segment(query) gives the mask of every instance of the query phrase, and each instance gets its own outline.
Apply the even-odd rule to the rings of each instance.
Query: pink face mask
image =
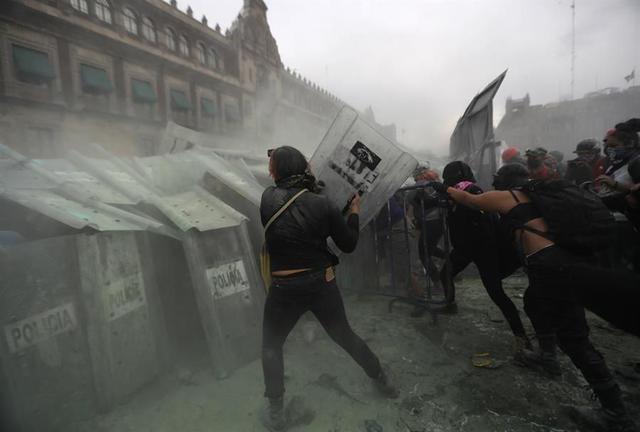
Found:
[[[474,183],[469,181],[462,181],[458,183],[454,186],[457,189],[464,191],[471,185],[475,184]]]

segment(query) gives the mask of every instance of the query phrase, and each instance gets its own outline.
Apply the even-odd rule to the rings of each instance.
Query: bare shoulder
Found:
[[[517,197],[520,202],[530,202],[530,199],[526,193],[519,190],[512,190],[513,194]]]
[[[498,212],[503,213],[511,209],[516,203],[513,197],[509,191],[497,191],[487,191],[481,195],[482,199],[481,207],[485,210],[490,211],[494,211]]]

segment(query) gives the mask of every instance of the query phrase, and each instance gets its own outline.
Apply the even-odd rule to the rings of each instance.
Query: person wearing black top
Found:
[[[520,265],[517,261],[517,255],[511,244],[505,241],[505,236],[501,231],[496,215],[460,205],[451,207],[449,214],[449,222],[451,242],[453,249],[450,256],[450,275],[446,266],[441,273],[442,284],[447,288],[448,311],[453,312],[457,310],[455,299],[455,288],[452,278],[461,272],[472,262],[476,265],[483,285],[491,299],[506,319],[514,335],[514,350],[516,355],[523,349],[531,346],[517,308],[503,289],[502,280],[513,273]],[[462,161],[453,161],[443,169],[443,179],[446,186],[457,187],[471,194],[482,194],[482,189],[475,184],[475,178],[470,167]]]
[[[521,166],[503,166],[496,174],[494,181],[495,190],[479,194],[473,194],[450,187],[447,191],[455,202],[473,209],[500,213],[513,230],[529,280],[529,285],[524,296],[524,308],[535,329],[539,345],[537,353],[524,350],[524,359],[538,362],[548,373],[558,374],[555,349],[556,344],[565,352],[584,377],[601,403],[602,409],[597,418],[588,410],[573,406],[568,406],[571,415],[578,422],[602,427],[609,432],[629,432],[638,431],[622,399],[621,390],[609,369],[602,354],[593,346],[589,336],[590,331],[585,316],[585,307],[617,326],[636,335],[640,328],[637,312],[640,304],[640,278],[629,272],[614,271],[596,267],[551,240],[547,224],[540,211],[527,194],[518,188],[527,184],[529,172]]]
[[[269,408],[263,421],[270,430],[282,430],[288,426],[283,407],[284,381],[283,345],[288,335],[304,312],[311,311],[333,340],[349,353],[373,381],[379,391],[389,397],[397,397],[397,391],[390,383],[376,356],[367,345],[351,328],[347,319],[342,298],[335,280],[333,267],[338,264],[338,258],[328,249],[326,241],[329,236],[340,250],[348,253],[356,249],[359,233],[359,196],[355,196],[351,203],[346,221],[337,207],[327,197],[317,193],[317,187],[304,156],[295,148],[285,146],[272,150],[269,165],[270,175],[274,178],[276,185],[267,188],[263,193],[260,208],[263,227],[282,206],[303,189],[307,189],[270,225],[264,236],[270,257],[272,281],[264,307],[262,352],[262,361],[265,385],[265,395],[269,400]]]

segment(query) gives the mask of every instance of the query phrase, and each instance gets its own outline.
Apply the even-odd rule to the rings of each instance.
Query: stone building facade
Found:
[[[0,141],[28,156],[42,158],[62,156],[69,149],[81,149],[89,142],[96,142],[120,155],[151,155],[168,121],[210,134],[213,142],[241,143],[257,149],[276,144],[292,144],[317,140],[344,102],[284,67],[267,21],[267,8],[263,0],[246,0],[237,18],[229,29],[223,32],[218,25],[211,27],[206,17],[196,19],[189,7],[185,13],[179,10],[175,0],[168,4],[162,0],[3,0],[0,6]]]
[[[559,150],[567,156],[571,155],[579,141],[586,138],[602,139],[606,131],[618,123],[640,115],[640,86],[634,86],[622,91],[610,88],[590,93],[579,99],[543,105],[531,105],[529,94],[520,99],[507,98],[505,113],[495,131],[496,139],[503,140],[509,145],[523,149],[541,146],[551,150]]]

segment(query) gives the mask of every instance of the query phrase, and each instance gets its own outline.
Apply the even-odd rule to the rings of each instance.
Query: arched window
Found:
[[[157,38],[154,25],[152,21],[148,17],[144,17],[142,21],[142,33],[145,39],[147,39],[147,40],[155,43],[157,40]]]
[[[210,49],[209,52],[209,54],[207,58],[207,62],[208,66],[215,69],[216,67],[217,69],[217,54],[214,49]]]
[[[131,8],[125,7],[123,11],[124,25],[126,31],[132,34],[138,34],[138,29],[137,18],[135,12]]]
[[[196,53],[197,59],[199,63],[205,65],[206,63],[206,51],[204,46],[202,43],[198,43],[196,47]]]
[[[189,49],[188,42],[186,36],[182,35],[181,35],[179,39],[179,49],[181,54],[185,56],[189,56]]]
[[[171,51],[176,51],[177,47],[177,38],[176,34],[171,28],[167,28],[166,31],[166,44],[167,48]]]
[[[106,23],[112,24],[112,18],[111,7],[108,0],[95,0],[95,14],[98,19]]]
[[[70,4],[73,8],[74,9],[78,11],[83,13],[88,14],[88,5],[86,0],[71,0]]]

